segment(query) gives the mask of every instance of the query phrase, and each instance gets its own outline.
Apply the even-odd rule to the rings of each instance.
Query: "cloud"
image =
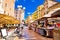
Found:
[[[26,7],[23,7],[23,9],[26,9]]]
[[[31,14],[29,12],[26,14]]]

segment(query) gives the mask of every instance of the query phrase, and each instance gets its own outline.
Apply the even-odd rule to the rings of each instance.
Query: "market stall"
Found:
[[[46,35],[46,33],[43,27],[44,27],[44,21],[39,21],[38,23],[37,30],[36,31],[40,34],[44,36]]]
[[[36,31],[36,27],[35,22],[30,25],[32,25],[31,29],[34,31]]]
[[[53,15],[52,13],[52,17],[57,17],[53,19],[57,20],[56,21],[56,25],[57,25],[53,32],[53,39],[56,40],[60,40],[60,10],[57,10]]]
[[[55,21],[53,19],[52,21],[48,19],[51,18],[57,18],[55,17],[54,17],[51,15],[56,13],[54,12],[58,12],[56,11],[60,9],[58,8],[56,9],[53,11],[51,11],[47,14],[43,16],[40,20],[40,22],[42,18],[44,22],[44,23],[43,27],[39,26],[40,28],[38,34],[39,32],[42,36],[43,32],[42,34],[43,31],[42,30],[46,31],[44,32],[45,36],[52,37],[53,37],[54,23]],[[49,21],[53,23],[50,24],[49,25]],[[53,21],[54,21],[54,22],[53,22]]]

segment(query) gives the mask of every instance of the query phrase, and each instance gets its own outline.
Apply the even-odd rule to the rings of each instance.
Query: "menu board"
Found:
[[[6,29],[1,29],[2,35],[3,37],[7,36],[7,32]]]

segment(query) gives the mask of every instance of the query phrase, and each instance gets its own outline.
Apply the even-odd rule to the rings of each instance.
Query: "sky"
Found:
[[[33,14],[33,13],[37,8],[38,6],[43,4],[44,2],[44,0],[16,0],[15,5],[15,10],[19,4],[20,5],[21,5],[26,8],[25,11],[25,18],[24,16],[25,20],[29,15]]]
[[[60,0],[55,0],[56,2],[60,2]]]
[[[32,15],[35,10],[36,10],[38,6],[43,4],[44,2],[44,0],[16,0],[15,5],[15,10],[19,4],[20,5],[21,5],[26,8],[25,10],[25,14],[24,18],[26,19],[29,15]],[[54,1],[60,2],[60,0],[56,0]]]

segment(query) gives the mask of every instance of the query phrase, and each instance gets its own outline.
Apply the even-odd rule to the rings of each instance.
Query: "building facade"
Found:
[[[21,14],[18,14],[18,10],[16,8],[14,12],[15,13],[15,17],[17,20],[21,20],[20,19],[19,15]]]
[[[20,21],[21,23],[23,19],[24,21],[24,14],[25,12],[22,6],[18,6],[18,14],[21,14],[19,15],[20,17]]]
[[[54,5],[58,3],[53,0],[45,0],[44,7],[45,11],[45,14],[48,14],[48,8],[52,7]]]
[[[4,13],[3,4],[4,0],[0,0],[0,13],[3,14]]]
[[[38,13],[38,19],[42,17],[44,14],[44,5],[41,5],[37,7]]]
[[[56,4],[56,3],[58,3],[53,0],[46,0],[46,1],[48,4],[48,8]]]
[[[14,5],[15,1],[13,0],[0,0],[0,13],[3,14],[4,14],[14,17]]]
[[[38,6],[36,11],[32,14],[32,18],[33,20],[37,20],[43,17],[45,16],[43,15],[49,14],[50,11],[55,11],[53,10],[57,8],[60,9],[60,3],[58,3],[53,0],[45,0],[45,3],[42,5]]]
[[[15,18],[21,21],[20,22],[22,22],[23,19],[24,21],[24,15],[25,11],[24,10],[26,9],[21,7],[23,6],[18,6],[18,9],[15,9]]]

